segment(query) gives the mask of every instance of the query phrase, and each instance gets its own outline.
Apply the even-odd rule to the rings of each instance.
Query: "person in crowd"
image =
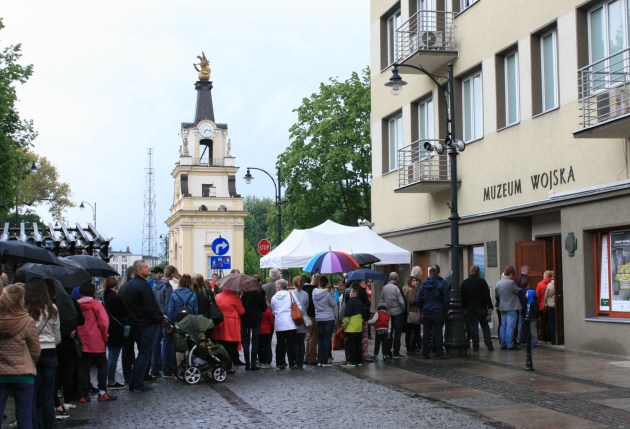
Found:
[[[310,318],[311,325],[307,329],[304,363],[308,365],[317,365],[317,353],[318,335],[317,322],[313,298],[313,291],[318,288],[320,278],[320,274],[313,274],[309,283],[304,284],[303,289],[309,296],[309,304],[306,310],[306,314],[303,316]]]
[[[137,260],[133,264],[135,276],[120,290],[119,294],[127,309],[133,339],[138,345],[138,355],[134,363],[129,386],[131,392],[145,392],[153,388],[144,384],[145,377],[150,361],[157,330],[162,326],[164,314],[160,309],[154,296],[146,280],[149,274],[149,268],[145,260]]]
[[[337,303],[339,304],[340,301],[344,293],[346,287],[345,284],[345,280],[342,276],[342,278],[340,278],[334,291],[334,296]]]
[[[307,323],[310,323],[310,319],[307,321],[307,316],[304,316],[305,323],[297,327],[296,334],[296,364],[299,369],[303,369],[305,352],[305,339],[308,328]],[[293,279],[293,283],[295,290],[293,291],[294,297],[300,304],[302,309],[308,308],[309,302],[309,294],[303,290],[303,279],[299,276],[295,276]]]
[[[527,297],[529,286],[529,278],[528,276],[529,268],[526,264],[521,266],[521,271],[517,278],[516,277],[515,282],[519,287],[521,292],[519,296],[521,303],[521,310],[518,314],[518,324],[516,336],[517,340],[517,344],[525,343],[525,322],[527,306]]]
[[[107,391],[107,369],[106,346],[108,340],[109,318],[102,304],[94,298],[95,294],[95,287],[89,280],[80,286],[81,297],[78,301],[85,320],[84,325],[78,327],[78,331],[83,344],[83,348],[79,364],[79,383],[80,403],[84,404],[90,402],[90,368],[93,363],[97,366],[98,394],[98,402],[117,400],[116,396],[110,395]]]
[[[148,281],[150,287],[162,312],[165,313],[165,306],[168,301],[165,296],[170,294],[172,291],[169,281],[164,276],[164,270],[159,267],[154,267],[151,271],[153,274],[152,278]],[[161,358],[162,346],[164,339],[164,329],[157,329],[156,336],[153,347],[149,372],[151,378],[159,378],[164,365]]]
[[[399,275],[395,272],[391,272],[389,276],[389,282],[384,286],[382,290],[379,304],[385,304],[391,317],[391,322],[393,333],[393,338],[389,345],[392,347],[385,354],[389,357],[399,358],[404,356],[400,354],[401,338],[403,323],[403,316],[406,306],[402,292],[398,285]]]
[[[52,429],[55,421],[55,384],[56,372],[58,365],[56,347],[61,341],[60,320],[57,308],[50,298],[45,281],[36,277],[25,284],[25,307],[31,317],[36,323],[41,350],[40,357],[36,364],[37,374],[35,380],[33,398],[33,428]]]
[[[245,310],[238,295],[230,290],[224,290],[216,296],[216,303],[223,314],[224,318],[223,322],[213,328],[211,338],[223,345],[230,356],[234,365],[242,364],[239,358],[239,353],[238,349],[242,340],[241,335],[241,321],[240,317],[244,314]],[[235,372],[233,366],[227,371],[232,374]]]
[[[221,292],[221,288],[215,283],[219,280],[219,276],[218,273],[213,273],[212,276],[209,286],[210,286],[210,290],[215,296]]]
[[[290,293],[288,290],[288,282],[282,278],[276,281],[276,292],[271,300],[271,306],[275,319],[274,327],[276,334],[276,366],[278,370],[282,370],[286,368],[286,364],[285,355],[288,359],[289,369],[297,369],[296,360],[296,335],[297,327],[291,316],[291,305],[292,301]],[[298,306],[303,311],[300,302],[293,300]]]
[[[403,288],[403,293],[407,306],[407,320],[405,332],[405,341],[406,349],[408,354],[416,354],[421,348],[420,321],[420,312],[416,300],[418,279],[414,276],[411,276],[407,279],[406,284]]]
[[[210,292],[206,286],[206,282],[202,274],[193,274],[192,279],[191,289],[197,297],[198,309],[198,314],[202,315],[207,318],[210,318],[209,304],[210,300]]]
[[[3,271],[2,264],[0,264],[0,293],[2,292],[2,288],[10,284],[9,279],[6,273]]]
[[[188,273],[181,276],[179,283],[179,287],[173,291],[169,298],[166,308],[166,314],[169,320],[176,322],[181,320],[184,311],[188,314],[195,315],[199,314],[199,308],[196,294],[191,290],[192,282],[192,278]]]
[[[262,286],[266,296],[266,299],[270,302],[276,292],[276,281],[282,277],[282,271],[277,268],[272,268],[269,272],[270,281]]]
[[[528,289],[524,292],[525,300],[525,304],[523,313],[523,317],[529,320],[529,331],[531,346],[533,348],[537,347],[537,341],[538,337],[537,332],[537,326],[539,315],[539,307],[536,296],[536,288],[533,283],[530,284],[529,279],[525,278],[522,284],[526,284],[529,285]],[[524,342],[527,340],[527,332],[524,332],[523,336]]]
[[[518,350],[519,348],[514,342],[514,329],[516,324],[518,312],[521,310],[521,304],[519,296],[520,289],[513,280],[515,276],[515,271],[513,266],[509,265],[505,267],[502,279],[497,282],[495,289],[495,296],[499,303],[499,310],[501,314],[501,322],[499,339],[501,345],[501,349]]]
[[[357,366],[361,366],[363,362],[363,356],[361,344],[361,337],[363,329],[363,323],[365,311],[364,303],[359,298],[359,292],[354,287],[350,293],[350,298],[347,302],[344,308],[344,316],[343,320],[344,332],[346,339],[346,344],[348,348],[348,361],[341,366],[345,368],[353,368]]]
[[[479,351],[479,325],[481,325],[485,345],[488,351],[494,351],[487,317],[489,313],[491,314],[494,308],[491,299],[489,286],[485,280],[480,277],[480,267],[477,265],[472,265],[469,270],[469,276],[461,284],[462,305],[466,313],[466,321],[468,326],[468,330],[472,340],[473,349],[474,353]]]
[[[161,338],[160,344],[154,344],[152,363],[156,361],[161,362],[161,366],[162,374],[166,377],[173,377],[175,374],[176,360],[173,340],[173,336],[168,332],[169,328],[168,324],[162,324],[160,329],[161,335],[156,335],[156,339]],[[160,282],[156,282],[153,292],[161,312],[166,315],[169,300],[173,290],[179,286],[180,275],[176,267],[172,265],[167,265],[164,269],[164,275]],[[159,348],[159,358],[155,357],[156,348]],[[158,371],[151,371],[155,374]]]
[[[103,280],[103,305],[109,317],[108,339],[107,346],[107,386],[108,390],[122,389],[125,385],[116,381],[116,372],[119,358],[125,342],[125,324],[125,320],[127,320],[127,311],[122,300],[118,295],[118,282],[115,276],[109,276]]]
[[[275,320],[269,303],[265,299],[266,303],[266,308],[263,313],[260,327],[258,357],[258,365],[260,368],[267,369],[271,368],[271,364],[273,360],[272,347],[272,340]]]
[[[374,325],[375,329],[374,352],[372,356],[373,360],[378,360],[379,351],[382,344],[383,357],[384,361],[386,356],[386,350],[389,350],[388,343],[388,339],[391,317],[387,311],[387,308],[386,304],[379,304],[377,311],[368,322],[370,325]]]
[[[554,345],[556,344],[556,340],[555,307],[555,296],[556,298],[555,289],[555,283],[553,279],[554,274],[555,273],[551,272],[551,280],[547,284],[545,289],[544,300],[543,306],[546,319],[546,335],[545,337],[547,341]]]
[[[28,429],[33,428],[33,409],[34,385],[36,373],[36,365],[41,351],[38,333],[35,322],[29,315],[24,307],[25,299],[24,285],[21,283],[4,286],[0,298],[0,415],[4,415],[4,412],[9,394],[12,393],[15,405],[15,411],[18,427],[22,429]]]
[[[546,289],[549,283],[553,280],[554,274],[552,270],[548,270],[543,273],[543,279],[537,284],[536,289],[536,297],[539,304],[539,310],[540,314],[545,313],[545,297]],[[547,317],[545,316],[539,318],[538,327],[538,338],[543,341],[551,341],[546,337],[547,329],[546,327]]]
[[[315,312],[315,316],[317,323],[318,340],[317,345],[317,363],[319,367],[331,367],[332,365],[329,356],[331,352],[331,344],[335,321],[335,315],[336,303],[333,295],[328,290],[328,278],[322,275],[319,280],[319,284],[318,288],[312,291],[312,297],[314,304]]]
[[[132,367],[136,357],[135,352],[136,343],[133,335],[130,335],[125,338],[122,351],[122,365],[124,380],[125,384],[130,384],[132,372]],[[125,281],[119,288],[118,295],[124,294],[125,288],[134,277],[135,275],[135,269],[133,264],[128,266],[125,275]],[[127,320],[122,321],[126,324],[130,324],[129,315]]]
[[[148,282],[149,285],[152,291],[157,281],[158,282],[163,278],[164,272],[162,268],[157,266],[151,270],[151,274],[152,274]]]
[[[241,299],[244,310],[241,320],[241,337],[245,366],[245,370],[250,370],[255,371],[261,369],[257,364],[260,330],[263,314],[267,307],[265,296],[265,292],[261,288],[258,290],[247,291],[242,294]]]
[[[449,298],[444,281],[440,279],[438,270],[434,267],[430,267],[428,271],[428,275],[417,292],[416,301],[421,312],[423,329],[422,356],[426,359],[430,358],[431,342],[431,338],[433,334],[433,344],[436,359],[442,359],[446,358],[443,347],[443,335],[444,321],[448,308],[449,302]]]

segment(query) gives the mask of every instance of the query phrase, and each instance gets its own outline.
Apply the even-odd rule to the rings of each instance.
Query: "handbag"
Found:
[[[300,326],[304,324],[304,318],[302,312],[295,301],[291,292],[289,292],[290,297],[291,301],[291,317],[294,322],[297,326]]]
[[[223,322],[224,317],[220,309],[216,303],[214,298],[206,289],[206,293],[208,298],[208,306],[209,318],[213,321],[215,326]]]
[[[335,333],[334,332],[332,343],[332,349],[335,350],[339,350],[344,349],[344,329],[343,325],[339,324],[339,326]]]
[[[419,312],[413,312],[409,311],[407,317],[407,323],[414,324],[419,324],[420,322],[420,317],[421,313]]]
[[[75,331],[75,336],[73,337],[72,338],[74,345],[75,350],[78,357],[81,357],[83,349],[83,344],[79,335],[78,331]]]
[[[124,324],[115,317],[110,312],[105,304],[105,301],[103,297],[102,304],[108,314],[108,316],[112,319],[119,325],[123,328],[123,334],[124,338],[125,338],[129,337],[131,330],[131,326],[129,325]],[[96,314],[95,312],[95,316],[96,318]]]

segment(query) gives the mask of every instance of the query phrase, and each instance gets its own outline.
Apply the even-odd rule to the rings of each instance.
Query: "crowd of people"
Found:
[[[68,291],[51,278],[26,280],[25,273],[18,269],[13,282],[2,289],[0,296],[0,405],[4,411],[9,391],[13,393],[18,428],[52,428],[55,420],[66,418],[71,407],[90,402],[94,397],[101,402],[117,400],[111,391],[127,387],[132,392],[149,392],[155,379],[174,377],[182,356],[175,351],[173,325],[187,315],[202,315],[215,322],[209,337],[224,347],[233,362],[228,373],[234,373],[237,365],[250,372],[268,368],[299,370],[305,366],[332,367],[332,347],[345,349],[344,368],[354,368],[367,362],[402,358],[402,335],[404,331],[406,354],[445,360],[443,334],[448,318],[450,291],[449,278],[441,278],[439,265],[429,267],[425,279],[421,267],[414,267],[402,286],[397,272],[392,272],[381,291],[375,312],[371,314],[372,289],[369,282],[341,280],[334,288],[326,275],[295,276],[289,285],[279,269],[271,269],[267,283],[241,293],[221,289],[216,274],[207,280],[201,275],[180,274],[173,265],[151,271],[145,261],[136,261],[127,271],[122,286],[116,277],[105,278],[102,283],[102,297],[97,299],[95,286],[90,281]],[[461,286],[468,338],[474,353],[479,351],[479,326],[487,349],[493,350],[489,321],[495,306],[500,320],[499,339],[501,348],[515,350],[527,335],[525,320],[530,322],[532,343],[543,337],[554,343],[554,294],[553,272],[547,271],[539,284],[529,281],[528,266],[522,266],[519,277],[512,266],[507,266],[496,286],[493,305],[488,284],[480,275],[480,267],[473,265]],[[92,366],[96,366],[96,386],[91,382],[90,373]],[[303,313],[297,319],[292,311],[295,306]],[[367,348],[374,329],[372,352]],[[120,361],[123,379],[116,378]],[[272,350],[274,334],[277,343]]]

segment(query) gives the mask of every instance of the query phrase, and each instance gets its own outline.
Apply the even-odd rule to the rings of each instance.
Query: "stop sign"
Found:
[[[258,253],[262,256],[263,256],[267,255],[270,251],[271,247],[270,243],[267,239],[263,239],[259,241],[258,246]]]

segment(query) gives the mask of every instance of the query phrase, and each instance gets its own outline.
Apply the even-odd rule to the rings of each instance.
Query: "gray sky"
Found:
[[[0,48],[21,42],[23,49],[22,64],[34,64],[34,74],[26,84],[18,87],[19,109],[23,118],[33,119],[39,135],[35,142],[35,152],[48,158],[58,169],[61,180],[70,184],[75,202],[86,201],[97,204],[97,227],[105,236],[114,237],[113,246],[116,251],[130,246],[132,252],[141,253],[144,215],[145,173],[148,147],[153,147],[157,202],[156,215],[157,235],[166,233],[165,221],[173,199],[173,182],[170,174],[178,157],[180,123],[194,121],[196,73],[192,65],[203,49],[211,64],[215,121],[228,124],[233,154],[239,167],[237,191],[244,196],[274,197],[274,186],[261,172],[250,186],[242,181],[246,166],[263,168],[275,175],[275,159],[289,144],[289,127],[297,120],[293,110],[331,76],[345,81],[353,71],[359,71],[369,64],[369,4],[366,0],[268,1],[111,0],[107,2],[24,0],[5,2],[0,10],[6,28],[0,32]],[[76,208],[67,211],[68,222],[86,224],[93,219],[90,207],[83,211]],[[51,221],[47,211],[40,211],[45,221]]]

